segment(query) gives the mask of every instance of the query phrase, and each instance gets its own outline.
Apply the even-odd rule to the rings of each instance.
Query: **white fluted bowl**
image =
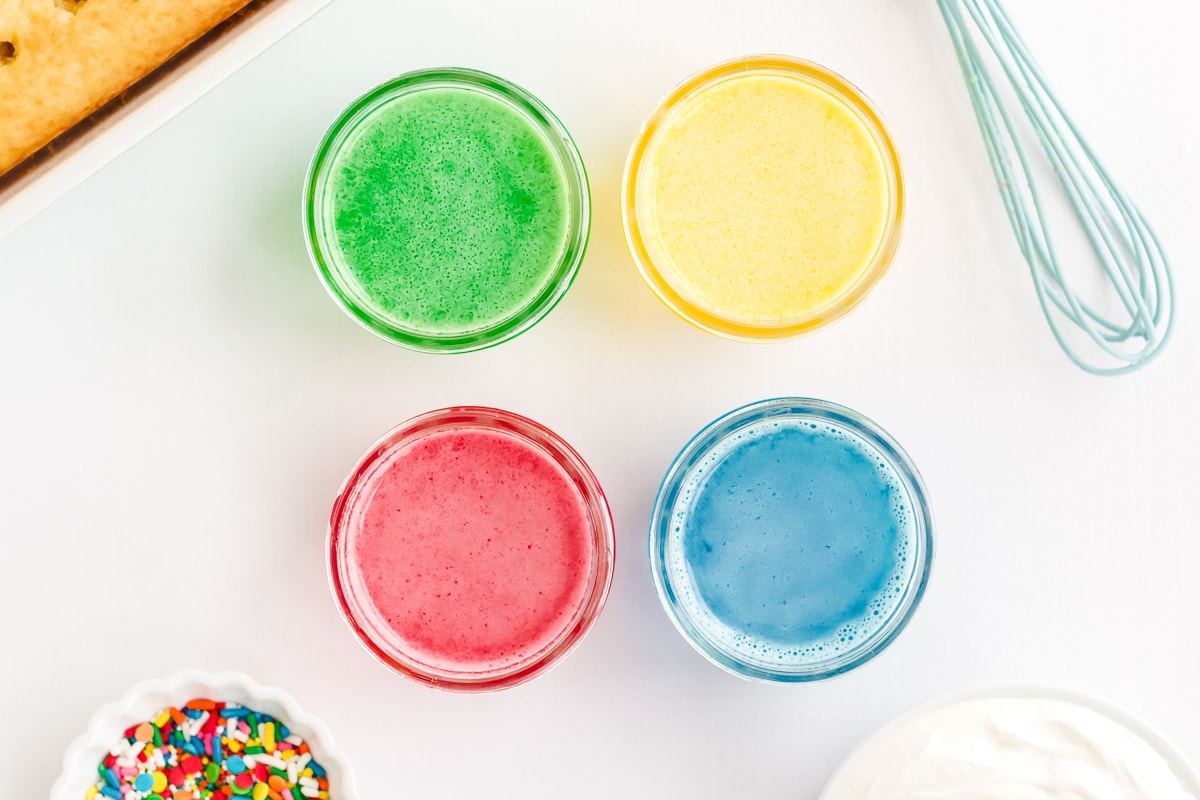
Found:
[[[97,781],[97,766],[130,726],[150,719],[164,708],[183,704],[195,698],[204,698],[240,705],[266,713],[283,721],[291,731],[303,738],[309,745],[315,760],[326,770],[331,800],[359,800],[352,765],[334,745],[329,729],[318,718],[303,712],[291,694],[277,688],[261,686],[248,676],[237,672],[210,673],[199,671],[184,671],[162,680],[148,680],[134,685],[122,698],[99,709],[90,720],[87,731],[72,743],[65,754],[62,772],[51,789],[50,800],[82,800],[88,787]]]

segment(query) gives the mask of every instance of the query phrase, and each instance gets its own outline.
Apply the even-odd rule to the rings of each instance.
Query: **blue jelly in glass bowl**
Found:
[[[748,405],[717,419],[697,435],[676,458],[660,487],[651,522],[650,559],[659,595],[677,628],[708,660],[741,677],[771,681],[798,682],[825,679],[862,665],[891,644],[912,617],[927,584],[934,549],[932,521],[924,485],[910,458],[888,434],[861,414],[836,404],[804,398],[781,398]]]

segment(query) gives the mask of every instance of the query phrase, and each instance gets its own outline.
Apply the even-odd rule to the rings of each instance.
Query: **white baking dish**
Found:
[[[0,177],[0,240],[123,152],[145,137],[329,3],[331,0],[258,0],[246,9],[121,96],[8,174]]]

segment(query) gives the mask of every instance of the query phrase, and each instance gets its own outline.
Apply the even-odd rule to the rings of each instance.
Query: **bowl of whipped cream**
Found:
[[[819,800],[910,800],[914,798],[953,798],[957,800],[1012,800],[1016,798],[1082,798],[1088,800],[1200,800],[1200,775],[1175,747],[1142,720],[1122,709],[1087,695],[1049,687],[993,687],[946,695],[903,714],[860,745],[838,769],[822,793]]]

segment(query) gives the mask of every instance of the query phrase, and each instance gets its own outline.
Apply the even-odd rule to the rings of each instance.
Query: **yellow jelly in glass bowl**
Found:
[[[735,339],[778,339],[801,333],[839,317],[857,305],[886,270],[898,244],[903,203],[899,158],[878,114],[862,94],[843,79],[815,64],[781,56],[756,56],[720,64],[685,81],[654,111],[630,153],[624,180],[624,224],[632,256],[648,284],[671,309],[700,328]]]

